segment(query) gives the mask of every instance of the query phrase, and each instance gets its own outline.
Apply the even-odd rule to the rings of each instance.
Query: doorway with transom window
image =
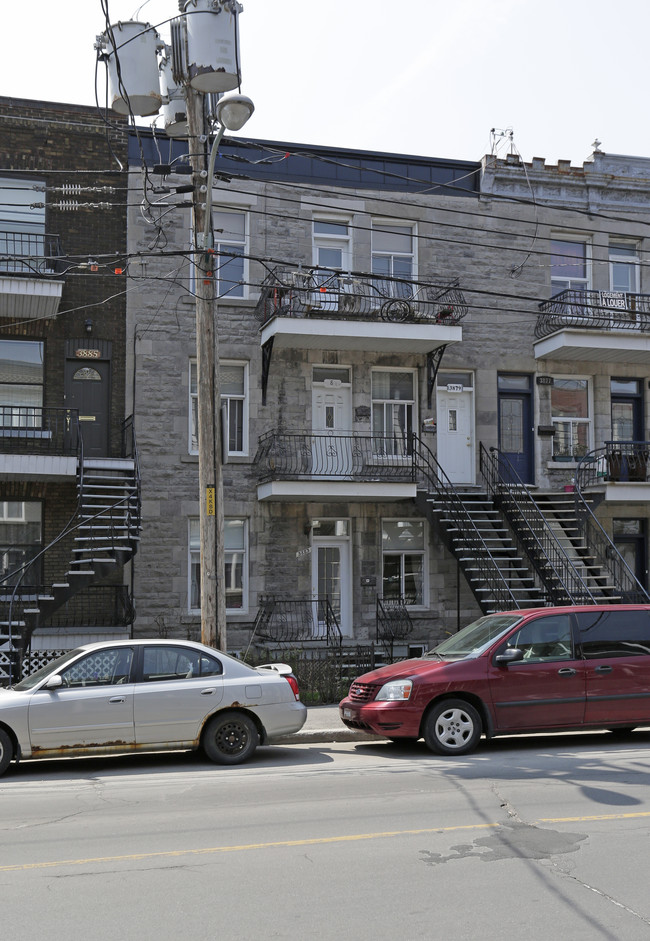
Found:
[[[311,521],[312,533],[312,585],[313,633],[315,637],[325,638],[327,631],[328,604],[336,618],[342,634],[347,637],[351,634],[352,612],[352,591],[350,544],[350,521],[346,519],[315,519]]]
[[[312,475],[332,478],[349,476],[352,472],[352,443],[351,368],[339,366],[320,365],[314,366],[312,378]]]

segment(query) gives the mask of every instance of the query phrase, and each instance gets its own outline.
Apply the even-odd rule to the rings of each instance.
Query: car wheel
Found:
[[[481,719],[476,709],[467,702],[457,699],[448,699],[433,706],[426,718],[423,729],[425,742],[429,749],[439,754],[450,755],[468,754],[476,747],[482,731]]]
[[[4,730],[0,729],[0,775],[6,771],[13,757],[13,747],[12,742],[8,734]]]
[[[236,764],[244,761],[251,757],[259,743],[259,734],[253,721],[243,713],[231,712],[216,715],[207,722],[203,735],[202,744],[206,756],[215,763],[224,764]]]

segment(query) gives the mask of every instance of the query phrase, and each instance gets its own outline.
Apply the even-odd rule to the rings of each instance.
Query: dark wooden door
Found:
[[[110,372],[110,363],[105,361],[66,360],[65,387],[66,407],[78,410],[85,457],[108,456],[109,428]]]

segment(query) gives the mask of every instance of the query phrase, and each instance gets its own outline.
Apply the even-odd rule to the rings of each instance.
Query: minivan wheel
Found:
[[[203,734],[202,743],[203,749],[207,757],[215,763],[232,765],[240,763],[251,757],[259,743],[259,734],[253,721],[246,714],[235,712],[228,712],[215,715],[207,723]]]
[[[426,718],[423,730],[425,742],[429,749],[438,754],[451,755],[467,754],[476,748],[482,730],[481,719],[476,709],[464,700],[456,699],[449,699],[438,703],[432,707]]]
[[[0,729],[0,775],[6,771],[13,757],[13,746],[9,735],[2,729]]]

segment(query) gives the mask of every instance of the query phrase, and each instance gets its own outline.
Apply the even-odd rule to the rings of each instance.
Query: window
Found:
[[[553,615],[546,617],[539,618],[527,623],[508,639],[507,644],[497,652],[502,654],[506,648],[517,648],[523,650],[523,661],[528,662],[537,662],[551,660],[572,659],[574,655],[569,615]]]
[[[0,270],[7,272],[39,273],[50,268],[45,259],[45,182],[31,179],[0,178]],[[36,204],[42,204],[37,208],[29,208]]]
[[[553,441],[553,459],[557,461],[578,461],[588,452],[590,444],[590,427],[589,380],[585,378],[559,378],[555,377],[551,389],[551,402],[552,420],[555,430]]]
[[[372,231],[372,273],[387,278],[403,278],[407,283],[396,281],[375,279],[374,283],[379,293],[386,296],[407,297],[412,296],[415,264],[413,230],[413,226],[373,222]]]
[[[246,520],[227,518],[225,522],[224,542],[225,554],[225,577],[226,611],[245,611],[248,592],[247,531]],[[189,610],[200,612],[200,524],[198,518],[189,518]]]
[[[382,520],[382,584],[383,600],[400,601],[410,606],[422,606],[424,602],[425,556],[425,526],[423,520]]]
[[[617,242],[610,242],[609,249],[610,287],[611,291],[622,293],[639,293],[639,261],[636,247],[633,243]]]
[[[122,684],[128,681],[130,677],[133,655],[133,649],[129,647],[104,649],[96,651],[77,661],[61,672],[64,687],[90,687]]]
[[[581,639],[583,656],[587,659],[639,656],[646,656],[650,654],[650,612],[642,611],[609,612],[596,609],[592,612],[581,612],[576,614]]]
[[[218,297],[245,297],[247,293],[246,288],[246,261],[244,256],[246,249],[246,215],[241,212],[218,210],[213,213],[214,239],[214,247],[217,254],[216,265],[216,275],[218,287]]]
[[[588,247],[585,242],[556,239],[551,239],[551,274],[552,296],[568,289],[576,291],[585,291],[589,288],[588,267]]]
[[[229,455],[245,455],[248,451],[248,422],[247,395],[247,364],[222,361],[220,365],[220,390],[222,407],[225,411],[225,432],[227,436],[227,451]]]
[[[372,370],[372,419],[373,449],[375,454],[380,455],[407,456],[411,451],[411,437],[414,425],[414,416],[416,377],[413,371],[405,371]]]
[[[248,410],[247,405],[248,369],[247,364],[222,361],[220,365],[220,386],[221,402],[224,413],[224,430],[227,437],[226,447],[228,455],[244,455],[248,453]],[[191,361],[189,379],[189,453],[198,454],[198,398],[197,365],[195,361]]]
[[[349,227],[347,222],[335,221],[313,220],[313,256],[314,264],[325,269],[337,271],[349,270],[351,266],[351,252]]]
[[[190,679],[194,677],[199,677],[221,675],[223,671],[221,662],[216,658],[185,647],[170,645],[154,645],[144,648],[143,659],[142,678],[144,682],[151,682]]]
[[[37,501],[26,502],[18,501],[0,501],[0,559],[1,567],[0,576],[5,585],[15,585],[22,576],[22,585],[33,586],[42,584],[42,559],[35,562],[27,571],[23,577],[23,567],[38,555],[42,547],[42,504]],[[13,578],[8,578],[12,573],[16,573]]]
[[[43,382],[43,343],[36,341],[14,340],[0,340],[0,428],[40,428],[42,424]]]

